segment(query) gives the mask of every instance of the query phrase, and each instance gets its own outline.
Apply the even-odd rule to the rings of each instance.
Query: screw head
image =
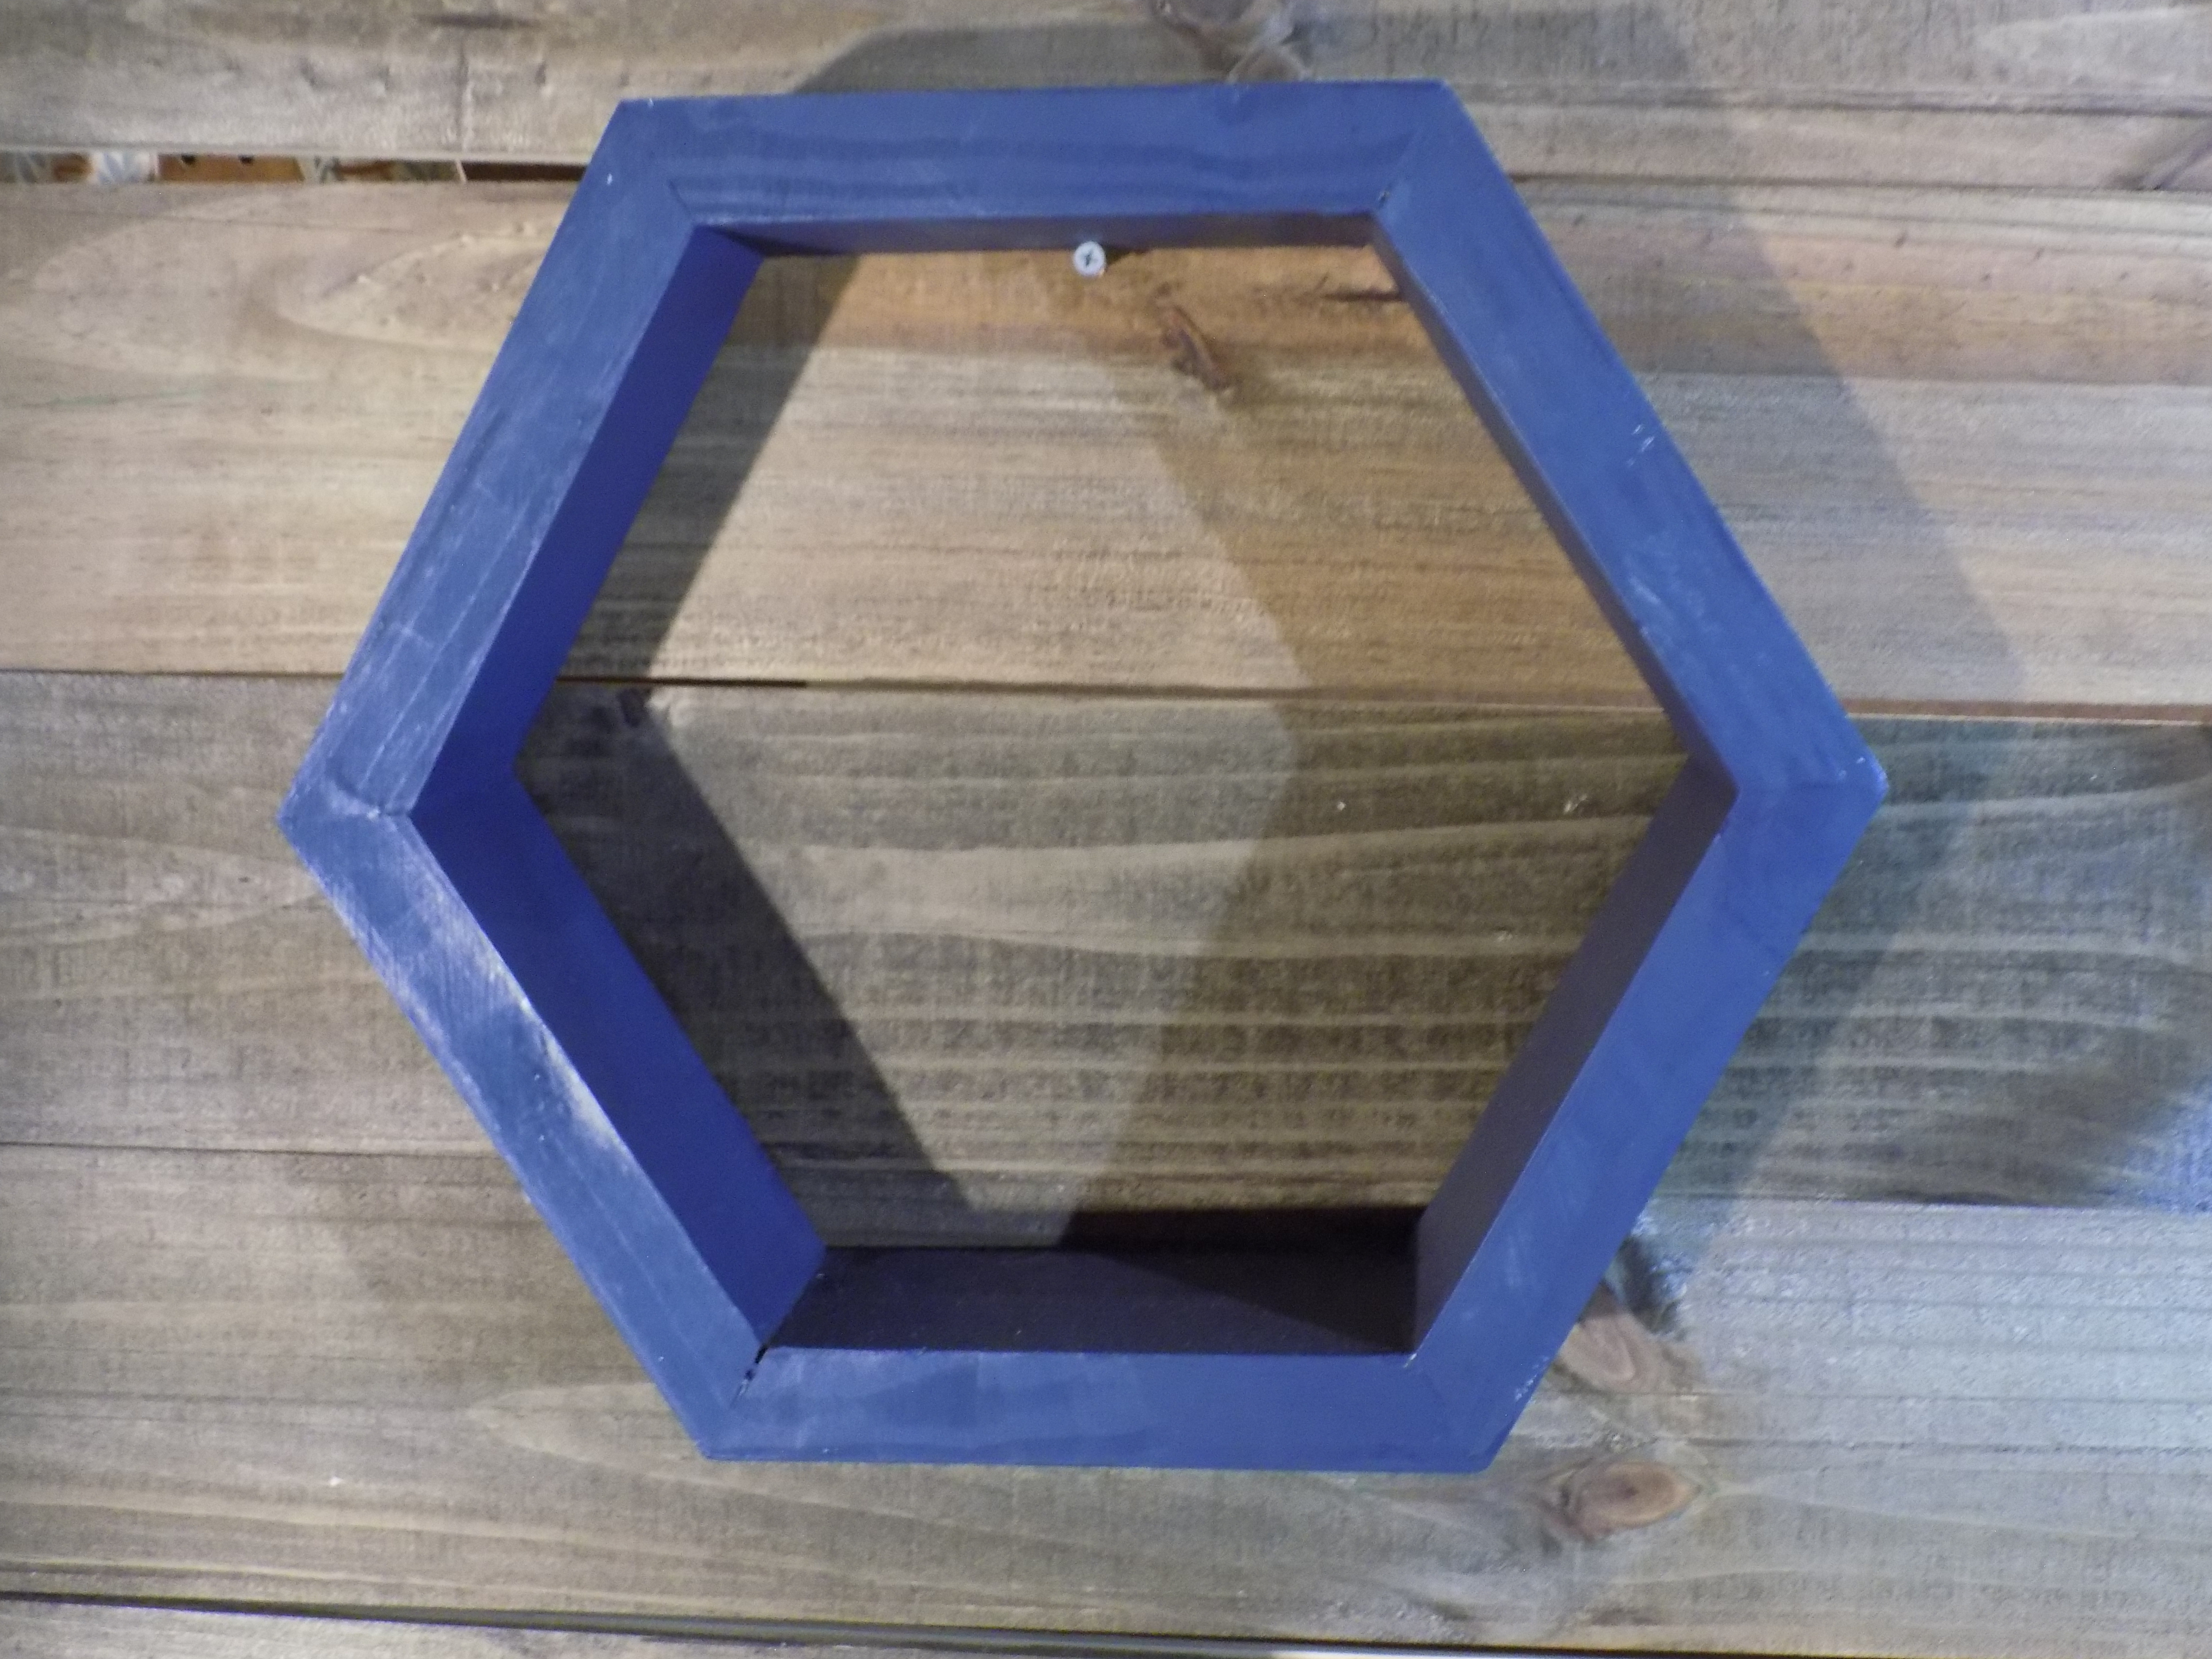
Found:
[[[1106,251],[1097,240],[1084,240],[1075,247],[1073,253],[1073,264],[1077,273],[1086,279],[1097,277],[1104,272],[1109,262]]]

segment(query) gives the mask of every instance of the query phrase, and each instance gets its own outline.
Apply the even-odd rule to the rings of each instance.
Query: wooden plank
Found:
[[[1671,176],[2106,186],[2160,175],[2212,112],[2209,27],[2195,7],[2070,0],[1954,0],[1937,9],[1893,0],[1856,5],[1844,27],[1819,11],[1745,0],[1658,0],[1631,14],[1480,5],[1473,0],[1166,1],[1148,8],[1103,0],[891,0],[832,9],[769,0],[428,9],[393,0],[348,6],[342,20],[301,0],[263,0],[217,11],[38,0],[15,8],[0,62],[0,147],[581,160],[618,96],[871,88],[1156,82],[1231,74],[1435,76],[1455,83],[1516,170]]]
[[[2200,1562],[2212,1544],[2212,1218],[2111,1212],[1662,1198],[1642,1235],[1668,1334],[1609,1308],[1585,1324],[1493,1470],[1480,1478],[1326,1478],[1089,1471],[712,1465],[696,1457],[508,1184],[492,1169],[428,1158],[0,1149],[0,1588],[64,1593],[1315,1637],[1368,1641],[2075,1656],[2185,1651],[2212,1608]]]
[[[698,1460],[267,827],[326,684],[0,675],[0,1591],[1466,1643],[1780,1650],[2077,1655],[2172,1652],[2203,1627],[2212,1531],[2212,1219],[2202,1215],[2208,746],[2197,727],[1899,720],[1873,725],[1899,796],[1622,1261],[1495,1470],[1473,1480],[714,1466]],[[1012,1239],[1075,1205],[1394,1201],[1432,1163],[1669,763],[1649,716],[1512,716],[1427,705],[567,687],[535,734],[525,775],[723,1063],[849,1231]]]
[[[241,1612],[0,1600],[0,1650],[20,1659],[669,1659],[670,1644],[650,1635],[332,1617],[278,1616]],[[714,1642],[688,1633],[680,1652],[701,1659],[791,1659],[792,1650],[762,1644]],[[825,1645],[818,1650],[822,1659],[906,1659],[900,1650]]]
[[[1424,1202],[1676,762],[1653,716],[1515,716],[1430,704],[567,687],[539,721],[525,775],[641,958],[827,1227],[846,1241],[1047,1239],[1079,1208],[1397,1206]],[[2201,1205],[2212,1073],[2206,1006],[2212,744],[2194,726],[1886,720],[1867,724],[1895,793],[1669,1175],[1669,1192],[2195,1209]],[[58,1146],[456,1157],[489,1165],[482,1138],[273,830],[274,806],[330,690],[321,683],[0,675],[0,1142]]]
[[[146,1605],[0,1598],[0,1650],[27,1659],[65,1654],[77,1659],[899,1659],[997,1654],[1041,1659],[1267,1659],[1283,1647],[1239,1638],[843,1625],[659,1615],[570,1615],[501,1610],[487,1613],[435,1609],[376,1609],[373,1615],[321,1608],[313,1613],[228,1609],[174,1603]],[[1300,1642],[1297,1652],[1317,1659],[1449,1659],[1457,1650],[1391,1648],[1385,1655],[1354,1645]],[[1554,1659],[1575,1658],[1547,1648]]]
[[[1382,275],[1364,253],[1279,252],[1133,257],[1085,284],[1053,255],[775,266],[748,307],[572,661],[577,672],[620,676],[1413,690],[1479,700],[1620,704],[1642,689]],[[2212,708],[2200,644],[2212,612],[2203,527],[2212,507],[2212,208],[2169,201],[1905,193],[1553,188],[1536,198],[1547,224],[1825,669],[1860,707]],[[559,211],[545,189],[274,186],[244,191],[19,190],[0,197],[0,488],[10,602],[0,617],[0,665],[78,670],[335,673],[344,663]]]

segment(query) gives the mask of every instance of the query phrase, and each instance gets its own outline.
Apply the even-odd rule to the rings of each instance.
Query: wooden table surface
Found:
[[[0,5],[0,147],[572,162],[623,93],[1327,73],[1441,75],[1458,87],[1889,771],[1895,793],[1496,1468],[1477,1479],[713,1464],[697,1458],[273,828],[271,814],[562,208],[560,183],[0,186],[0,1652],[629,1657],[671,1641],[1195,1656],[1319,1645],[2069,1656],[2212,1652],[2212,10],[2014,0],[1807,9],[1711,0],[1573,12],[1499,3],[679,0],[452,7]],[[1666,727],[1376,264],[1327,250],[1139,254],[1085,283],[1060,256],[946,256],[773,266],[748,305],[525,754],[524,777],[634,949],[834,1238],[1042,1243],[1095,1211],[1322,1212],[1423,1201],[1679,761]]]

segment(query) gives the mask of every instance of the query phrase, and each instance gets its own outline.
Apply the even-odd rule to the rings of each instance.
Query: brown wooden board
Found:
[[[1371,258],[1332,251],[1142,256],[1086,284],[1053,254],[772,265],[721,360],[571,665],[586,675],[1413,691],[1480,700],[1607,705],[1643,699],[1624,658]],[[1856,707],[2205,709],[2212,700],[2202,642],[2212,621],[2212,204],[2115,198],[1559,186],[1535,194],[1542,219],[1820,662]],[[0,191],[1,665],[73,670],[335,673],[344,663],[560,211],[561,193],[539,187],[355,186]]]
[[[0,1590],[106,1595],[1433,1642],[2071,1656],[2185,1650],[2212,1611],[2199,1563],[2212,1543],[2212,1221],[2191,1212],[2205,1103],[2207,741],[2194,726],[1891,720],[1869,726],[1899,790],[1650,1214],[1495,1471],[1474,1480],[714,1466],[698,1460],[267,826],[327,683],[7,674],[0,692]],[[827,1220],[854,1236],[1033,1237],[1072,1207],[1402,1201],[1437,1164],[1671,761],[1650,716],[1504,714],[1430,702],[944,695],[572,686],[534,735],[525,775],[732,1085],[771,1102],[762,1120]]]
[[[2188,165],[2212,112],[2212,31],[2197,6],[2063,0],[1862,0],[1846,13],[1754,0],[1655,0],[1632,9],[1504,7],[1455,0],[904,0],[830,8],[798,0],[518,0],[478,7],[363,0],[336,10],[296,0],[246,0],[218,8],[34,0],[15,6],[0,41],[0,149],[130,147],[162,150],[580,161],[622,95],[1177,80],[1230,76],[1437,76],[1459,88],[1510,168],[1559,173],[2091,187],[2212,179]]]

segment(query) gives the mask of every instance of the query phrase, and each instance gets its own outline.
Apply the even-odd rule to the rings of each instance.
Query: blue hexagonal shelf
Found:
[[[624,104],[610,124],[282,811],[285,831],[701,1449],[714,1457],[1468,1471],[1492,1459],[1883,796],[1883,776],[1451,93],[1431,83],[1311,84],[673,100]],[[1418,1228],[1410,1341],[1387,1351],[1241,1313],[1237,1299],[1102,1255],[1041,1253],[828,1250],[621,940],[516,779],[516,753],[756,273],[769,255],[1066,247],[1093,240],[1109,246],[1372,243],[1601,605],[1686,747],[1687,763]]]

